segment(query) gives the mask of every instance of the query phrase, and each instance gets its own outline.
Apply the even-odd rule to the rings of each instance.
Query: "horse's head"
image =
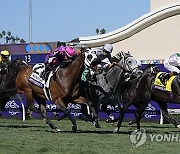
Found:
[[[21,59],[14,59],[16,60],[12,61],[8,67],[8,74],[12,77],[16,77],[18,73],[19,73],[21,69],[29,65],[23,60]]]
[[[141,69],[140,69],[136,60],[131,54],[128,50],[128,52],[124,52],[122,51],[120,52],[116,55],[114,57],[115,61],[119,63],[118,64],[124,71],[132,73],[139,74],[141,71]]]

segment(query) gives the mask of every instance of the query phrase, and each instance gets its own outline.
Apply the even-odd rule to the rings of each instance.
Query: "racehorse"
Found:
[[[17,60],[12,61],[8,67],[8,72],[6,76],[6,80],[4,82],[5,84],[4,85],[0,87],[0,110],[4,107],[6,103],[10,98],[12,96],[16,94],[17,92],[16,84],[15,82],[17,75],[20,71],[22,68],[27,67],[27,63],[24,61],[20,59],[15,59]]]
[[[51,93],[52,98],[51,102],[55,104],[64,112],[65,116],[69,118],[73,125],[72,127],[72,131],[76,133],[77,127],[76,122],[74,118],[70,115],[69,110],[68,111],[67,106],[70,102],[74,103],[83,104],[87,103],[91,107],[92,111],[94,111],[94,119],[97,119],[97,116],[95,112],[92,103],[88,100],[80,96],[79,89],[80,80],[82,72],[84,68],[84,56],[83,50],[73,61],[64,68],[58,68],[57,72],[54,75],[50,80],[49,89]],[[27,104],[29,105],[29,109],[41,115],[45,121],[45,123],[49,124],[50,127],[56,131],[59,131],[55,125],[47,118],[46,111],[46,99],[47,99],[44,92],[42,88],[38,87],[30,82],[28,80],[33,71],[32,67],[29,66],[21,70],[18,75],[16,79],[16,85],[19,90],[23,91],[27,99]],[[34,107],[34,105],[33,98],[37,101],[40,106],[39,110]]]
[[[129,51],[128,53],[125,52],[121,52],[116,55],[117,58],[113,60],[117,62],[119,62],[114,67],[104,74],[103,73],[99,74],[96,74],[96,81],[92,82],[86,86],[89,86],[87,87],[84,86],[84,90],[82,90],[86,93],[83,95],[87,95],[88,92],[90,94],[87,96],[92,102],[96,104],[96,110],[98,113],[100,104],[106,105],[110,104],[114,106],[118,105],[119,104],[120,96],[120,89],[117,88],[119,88],[123,85],[124,85],[125,80],[124,78],[124,74],[128,72],[128,73],[136,75],[140,75],[139,74],[141,71],[138,66],[137,61],[133,58]],[[84,120],[91,121],[89,116],[87,114],[87,112],[85,107],[83,107],[81,111],[86,117],[82,117],[80,118]]]
[[[167,118],[167,120],[174,124],[175,126],[179,128],[180,127],[179,123],[176,123],[176,121],[170,117],[168,113],[165,109],[167,105],[167,103],[175,103],[179,104],[180,102],[180,77],[179,75],[175,77],[172,81],[171,87],[172,91],[165,91],[158,88],[154,85],[155,76],[152,76],[152,72],[155,72],[155,74],[161,71],[155,67],[148,67],[144,72],[139,82],[137,93],[138,99],[138,106],[136,117],[137,125],[137,129],[140,129],[140,122],[141,116],[151,99],[158,103],[160,106],[162,110],[163,116]]]
[[[130,105],[134,105],[137,109],[137,111],[136,115],[143,106],[141,102],[144,97],[147,93],[146,92],[148,91],[144,91],[144,90],[147,84],[147,89],[149,89],[149,90],[154,87],[153,83],[158,72],[160,72],[160,71],[157,66],[153,64],[149,64],[144,71],[144,72],[141,77],[140,75],[139,77],[129,81],[121,87],[121,93],[123,106],[122,104],[121,109],[119,117],[112,122],[114,122],[118,120],[117,128],[113,131],[116,132],[118,132],[120,128],[126,111]],[[172,123],[176,127],[178,127],[179,123],[179,122],[169,116],[167,110],[167,102],[170,102],[164,99],[160,100],[157,98],[155,98],[153,94],[151,95],[147,95],[149,96],[144,109],[140,114],[138,118],[140,118],[140,120],[143,116],[142,115],[145,109],[150,101],[151,100],[155,101],[160,107],[162,109],[163,113],[163,117],[165,118]],[[145,75],[148,79],[150,79],[143,82],[143,80],[145,77]],[[153,89],[156,90],[153,92],[157,94],[157,89]],[[131,123],[133,123],[137,122],[137,117],[136,120]]]

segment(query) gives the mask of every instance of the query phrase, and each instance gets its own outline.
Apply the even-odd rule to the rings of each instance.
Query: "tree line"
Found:
[[[106,32],[107,31],[103,28],[104,29],[98,29],[97,27],[96,32],[97,35],[105,34]],[[71,42],[79,42],[79,38],[76,38],[70,41]]]
[[[19,36],[13,36],[11,32],[9,31],[7,32],[3,30],[1,34],[0,32],[0,36],[1,42],[0,43],[4,44],[3,43],[5,44],[6,42],[7,44],[14,43],[12,44],[19,43],[26,43],[26,41],[22,38],[17,37]]]

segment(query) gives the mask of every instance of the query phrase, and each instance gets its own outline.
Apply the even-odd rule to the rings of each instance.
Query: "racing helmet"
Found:
[[[112,53],[113,48],[111,44],[107,43],[109,44],[105,44],[103,48],[104,48],[104,51],[105,49],[108,53]]]
[[[76,52],[74,48],[69,46],[68,45],[65,49],[65,51],[68,57],[73,57],[74,56]]]
[[[2,58],[6,59],[9,58],[10,54],[7,50],[2,50],[0,54],[1,54]]]

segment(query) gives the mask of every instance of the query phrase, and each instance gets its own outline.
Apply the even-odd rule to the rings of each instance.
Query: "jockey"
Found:
[[[176,53],[170,56],[164,60],[164,66],[167,70],[171,71],[169,73],[161,74],[161,76],[159,77],[162,82],[162,83],[166,83],[164,82],[170,78],[170,77],[174,75],[178,75],[180,72],[180,68],[179,70],[180,64],[180,53]]]
[[[45,70],[43,74],[42,73],[41,77],[45,76],[46,73],[55,69],[57,66],[62,65],[66,62],[67,63],[73,62],[72,61],[73,57],[76,53],[73,47],[69,46],[63,47],[65,46],[61,46],[57,48],[56,48],[53,53],[51,53],[48,55],[47,56],[45,59]]]
[[[63,62],[67,62],[68,60],[68,62],[72,61],[72,59],[76,52],[75,51],[73,47],[68,46],[64,47],[65,46],[61,46],[57,48],[56,48],[52,55],[50,57],[46,62],[50,69],[51,70],[56,67],[59,62],[60,66]]]
[[[0,73],[2,73],[2,74],[7,72],[7,67],[9,63],[9,61],[10,53],[6,50],[2,50],[0,53]]]
[[[0,84],[3,84],[7,73],[9,62],[10,53],[6,50],[2,50],[0,53]]]
[[[85,81],[86,83],[87,80],[91,80],[91,76],[92,78],[94,74],[94,72],[91,67],[91,64],[93,60],[97,58],[96,51],[90,49],[86,49],[85,56],[85,68],[82,74],[81,80]]]
[[[97,56],[98,56],[97,59],[94,60],[91,65],[93,66],[91,67],[97,67],[95,66],[99,67],[103,67],[101,68],[104,69],[110,68],[116,63],[112,61],[111,52],[112,54],[113,49],[112,45],[108,43],[109,44],[105,44],[104,47],[101,48],[101,52],[96,52],[98,53]]]

